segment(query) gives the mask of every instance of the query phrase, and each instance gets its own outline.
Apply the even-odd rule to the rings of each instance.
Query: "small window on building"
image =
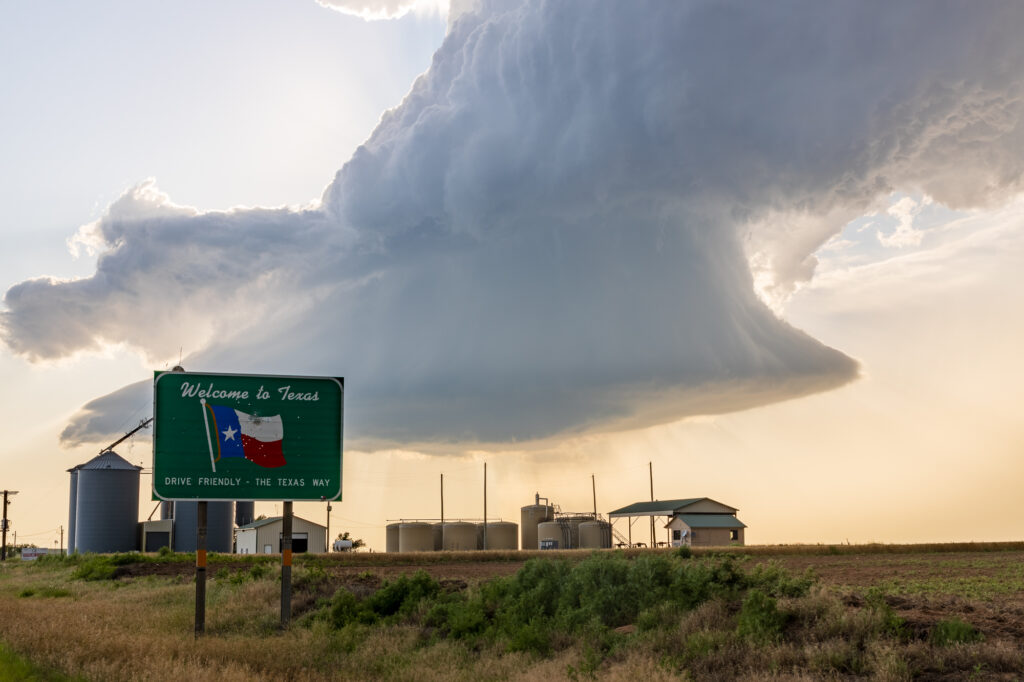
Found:
[[[673,541],[677,541],[681,540],[681,530],[675,528],[672,532],[672,539]]]
[[[733,541],[737,541],[738,539],[738,530],[734,529],[730,530],[730,540]]]

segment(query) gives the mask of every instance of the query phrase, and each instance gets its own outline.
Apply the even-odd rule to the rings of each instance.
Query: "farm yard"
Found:
[[[291,626],[279,628],[279,557],[213,555],[210,562],[205,636],[194,639],[193,555],[172,553],[55,557],[29,562],[8,561],[0,570],[0,679],[77,680],[270,680],[393,679],[397,680],[666,679],[1020,679],[1024,673],[1024,543],[997,544],[738,547],[714,551],[640,550],[589,552],[464,552],[460,553],[309,555],[296,558]]]

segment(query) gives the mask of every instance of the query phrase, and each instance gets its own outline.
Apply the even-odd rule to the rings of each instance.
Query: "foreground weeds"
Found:
[[[207,636],[193,638],[194,586],[180,575],[155,575],[136,570],[143,563],[190,561],[188,554],[82,556],[0,568],[0,636],[15,663],[53,679],[120,680],[500,680],[757,680],[772,676],[784,679],[1013,679],[1024,674],[1022,639],[1015,624],[1024,620],[1021,603],[999,606],[970,603],[946,593],[940,601],[879,586],[850,589],[823,583],[811,573],[793,573],[772,562],[758,564],[738,554],[604,553],[531,559],[515,574],[478,583],[436,578],[415,569],[385,579],[369,572],[340,579],[327,562],[311,559],[297,564],[294,573],[293,627],[279,628],[280,570],[272,561],[223,561],[213,568],[208,586]]]

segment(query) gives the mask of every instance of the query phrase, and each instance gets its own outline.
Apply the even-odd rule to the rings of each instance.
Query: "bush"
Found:
[[[750,591],[743,632],[764,639],[777,638],[786,619],[776,608],[773,596],[793,596],[806,593],[813,580],[809,575],[795,579],[777,565],[760,566],[748,573],[732,555],[691,561],[663,554],[629,559],[621,553],[596,553],[574,565],[563,559],[530,558],[517,574],[484,583],[469,593],[445,593],[438,583],[422,572],[387,583],[373,595],[361,601],[348,590],[338,590],[325,614],[332,626],[339,629],[351,623],[418,622],[438,636],[460,640],[500,642],[510,651],[524,651],[542,655],[568,643],[572,637],[597,644],[598,651],[609,651],[622,638],[613,628],[634,623],[644,632],[677,623],[685,613],[710,600],[734,601]]]
[[[973,626],[955,617],[946,620],[938,621],[932,629],[929,638],[931,643],[936,646],[948,646],[953,644],[981,642],[985,637]]]
[[[778,610],[776,600],[757,589],[753,589],[749,593],[743,603],[739,616],[737,634],[757,643],[768,644],[781,640],[783,628],[787,620],[785,615]]]
[[[72,574],[72,578],[76,579],[89,581],[110,580],[116,578],[116,568],[110,556],[94,555],[88,555],[83,558],[75,569]]]

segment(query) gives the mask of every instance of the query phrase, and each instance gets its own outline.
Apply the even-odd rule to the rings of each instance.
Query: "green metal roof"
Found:
[[[745,524],[739,521],[737,517],[727,514],[679,514],[677,515],[689,528],[746,528]]]
[[[685,498],[687,499],[665,500],[661,500],[642,502],[638,502],[616,510],[609,512],[609,516],[654,515],[671,515],[681,508],[709,498]]]

